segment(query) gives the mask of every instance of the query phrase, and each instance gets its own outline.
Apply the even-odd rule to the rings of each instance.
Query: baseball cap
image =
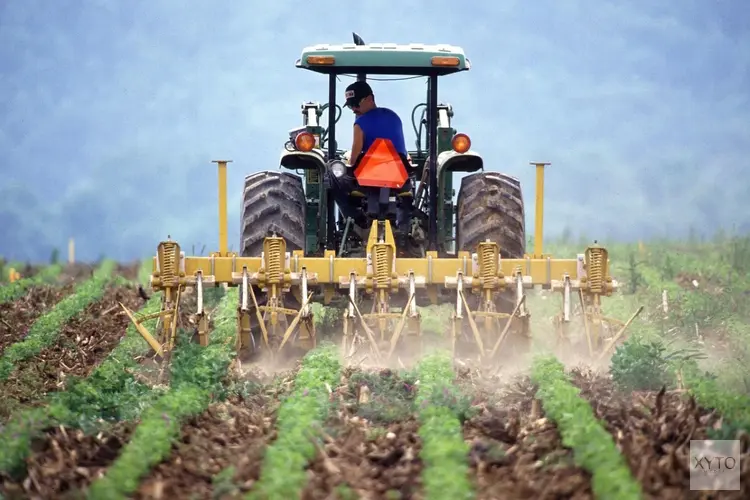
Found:
[[[351,107],[359,104],[362,99],[373,94],[372,90],[368,83],[364,81],[356,81],[348,86],[346,89],[345,96],[346,99],[345,106]]]

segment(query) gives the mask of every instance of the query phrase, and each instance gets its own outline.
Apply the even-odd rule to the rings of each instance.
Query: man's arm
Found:
[[[353,132],[353,142],[350,155],[349,161],[349,165],[354,165],[358,158],[361,153],[363,147],[364,141],[364,135],[362,130],[360,126],[354,123]]]

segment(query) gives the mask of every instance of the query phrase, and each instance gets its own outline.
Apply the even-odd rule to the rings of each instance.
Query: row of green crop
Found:
[[[260,477],[246,498],[253,499],[299,498],[308,478],[305,469],[308,462],[315,458],[316,450],[311,433],[314,423],[325,421],[329,408],[329,387],[333,387],[340,379],[341,364],[336,346],[324,344],[309,353],[302,359],[302,366],[295,379],[294,390],[283,402],[279,410],[277,420],[278,438],[266,449]]]
[[[55,282],[62,271],[62,266],[58,265],[51,265],[44,268],[36,275],[28,278],[24,278],[8,284],[0,285],[0,304],[16,300],[24,295],[29,288],[36,285]]]
[[[126,498],[137,489],[141,479],[151,468],[169,455],[174,440],[178,438],[182,422],[187,418],[198,414],[205,410],[214,396],[219,392],[234,354],[236,329],[235,308],[238,296],[237,289],[233,288],[222,298],[207,348],[196,344],[187,344],[175,351],[171,364],[171,389],[155,401],[152,406],[145,410],[133,436],[117,459],[108,469],[105,475],[95,480],[88,491],[87,499],[107,499]]]
[[[443,499],[448,500],[473,498],[474,492],[469,478],[467,456],[469,449],[463,438],[462,431],[462,423],[455,411],[457,394],[453,384],[455,376],[450,356],[440,353],[430,355],[421,361],[417,368],[419,382],[416,399],[420,423],[418,434],[422,442],[420,457],[423,463],[422,478],[425,498],[432,500]]]
[[[30,450],[32,439],[40,435],[47,426],[58,423],[85,428],[100,418],[111,420],[134,418],[150,401],[151,392],[148,386],[137,381],[132,374],[138,366],[136,357],[145,354],[150,349],[132,324],[128,326],[125,336],[104,361],[85,379],[69,379],[66,390],[50,394],[47,405],[22,411],[14,416],[0,434],[0,472],[14,475],[21,472]],[[140,312],[145,315],[159,311],[161,295],[155,293]],[[143,323],[151,331],[156,323],[156,318]]]
[[[12,372],[17,362],[22,361],[38,354],[56,340],[62,327],[69,321],[85,310],[90,305],[99,300],[104,294],[108,283],[112,280],[115,262],[105,260],[90,279],[77,285],[73,293],[69,295],[56,304],[53,309],[39,317],[33,324],[24,340],[7,347],[0,359],[0,380],[5,380]]]
[[[547,416],[556,423],[564,445],[573,450],[575,463],[592,473],[592,489],[597,498],[608,499],[642,499],[641,486],[634,478],[624,458],[619,452],[613,439],[601,422],[597,419],[591,406],[580,394],[580,389],[573,385],[566,374],[563,365],[555,357],[540,357],[533,362],[531,380],[539,386],[537,395]]]

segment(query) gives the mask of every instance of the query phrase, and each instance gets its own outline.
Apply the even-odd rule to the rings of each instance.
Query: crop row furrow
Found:
[[[424,464],[422,474],[425,498],[430,499],[473,499],[474,493],[469,477],[469,470],[467,457],[469,449],[463,438],[461,421],[453,410],[453,404],[458,396],[457,389],[452,385],[455,377],[450,356],[433,354],[421,361],[418,366],[419,382],[416,399],[420,423],[418,434],[423,442],[420,457]]]
[[[116,262],[107,260],[97,269],[92,278],[75,287],[75,291],[56,304],[54,308],[37,319],[32,326],[24,340],[7,347],[0,359],[0,380],[5,380],[12,372],[17,362],[22,361],[38,354],[44,348],[52,344],[55,340],[61,327],[67,322],[83,311],[91,304],[100,299],[104,294],[107,283],[111,281]]]
[[[316,457],[316,448],[310,433],[316,422],[321,423],[326,419],[330,406],[330,389],[340,380],[341,364],[337,348],[331,344],[316,348],[302,359],[302,366],[295,379],[293,392],[284,400],[279,409],[276,423],[279,436],[266,450],[259,479],[245,498],[252,499],[299,498],[307,480],[306,465]]]
[[[55,264],[44,268],[36,275],[28,278],[24,278],[8,284],[0,286],[0,304],[16,300],[23,296],[29,288],[36,285],[54,282],[62,271],[62,266]]]
[[[169,454],[173,443],[179,436],[181,425],[186,418],[199,414],[206,409],[216,393],[220,390],[234,355],[236,326],[234,314],[238,296],[236,288],[231,290],[221,299],[214,329],[211,333],[209,345],[205,347],[195,344],[187,344],[175,351],[171,363],[171,386],[169,392],[160,397],[143,412],[141,419],[132,437],[119,456],[102,477],[96,479],[89,488],[87,498],[106,499],[125,498],[137,490],[141,478],[147,474],[151,467],[165,459]]]
[[[601,421],[597,419],[592,407],[580,394],[580,389],[572,384],[565,372],[563,364],[553,357],[536,358],[532,366],[531,380],[539,386],[537,394],[547,417],[556,423],[564,445],[573,449],[575,462],[592,474],[592,490],[598,498],[623,499],[642,499],[641,486],[632,475],[625,459],[618,450],[612,437],[608,432]]]

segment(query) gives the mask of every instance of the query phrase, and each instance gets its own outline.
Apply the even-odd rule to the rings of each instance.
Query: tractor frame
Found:
[[[412,126],[417,135],[416,148],[408,151],[416,172],[416,180],[428,185],[418,189],[414,208],[425,211],[428,219],[426,249],[436,251],[441,255],[453,255],[454,230],[456,210],[453,202],[454,190],[453,172],[475,172],[483,169],[483,158],[473,150],[458,152],[453,149],[452,142],[458,132],[451,124],[454,113],[451,105],[438,101],[439,77],[470,70],[470,62],[460,47],[445,45],[428,46],[420,44],[401,46],[393,44],[367,44],[354,32],[354,44],[311,46],[304,49],[295,66],[328,76],[328,102],[322,106],[317,102],[304,102],[301,107],[303,118],[302,127],[290,130],[290,137],[280,158],[280,165],[303,176],[307,199],[306,254],[319,256],[325,250],[338,250],[338,256],[350,255],[343,244],[346,236],[346,222],[341,216],[336,222],[336,208],[324,181],[328,167],[332,162],[343,159],[346,151],[337,147],[337,124],[344,110],[337,105],[337,81],[341,75],[349,75],[365,81],[368,75],[396,75],[427,78],[426,102],[418,104],[412,109],[411,120]],[[302,151],[295,147],[295,138],[303,133],[312,134],[316,140],[316,150]],[[415,114],[421,107],[425,108],[417,126]],[[422,132],[425,128],[427,147],[422,149]],[[327,117],[327,128],[323,125]]]

